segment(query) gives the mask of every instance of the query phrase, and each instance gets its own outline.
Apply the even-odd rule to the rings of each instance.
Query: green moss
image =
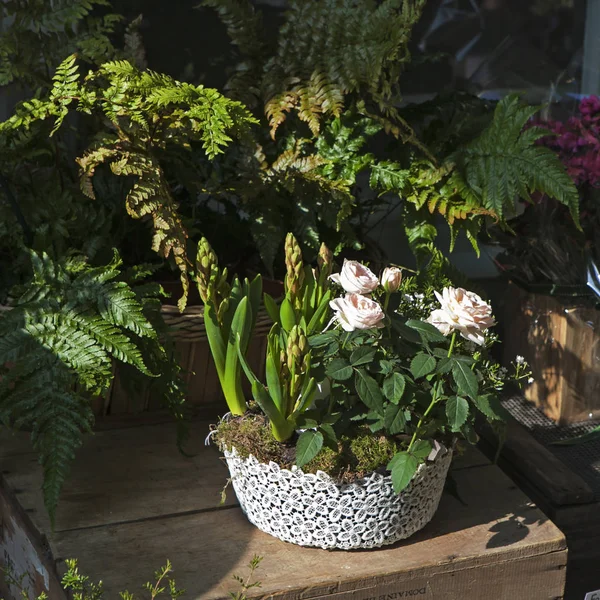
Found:
[[[271,461],[278,462],[283,459],[285,445],[275,441],[265,417],[258,415],[246,415],[244,416],[221,421],[217,426],[214,438],[220,448],[230,450],[233,446],[242,458],[246,458],[251,454],[263,463]]]
[[[343,481],[350,481],[386,466],[400,447],[397,441],[382,435],[374,434],[367,428],[361,428],[355,430],[350,434],[341,437],[338,444],[338,451],[336,452],[329,448],[324,449],[309,463],[302,469],[306,472],[314,472],[321,470]]]
[[[367,428],[357,428],[352,432],[340,437],[337,451],[324,447],[319,454],[303,468],[304,472],[315,473],[320,470],[344,482],[348,482],[374,471],[385,467],[397,451],[401,449],[400,442],[379,434],[374,434]],[[234,446],[239,455],[245,458],[251,454],[262,462],[274,461],[285,469],[295,464],[295,439],[288,444],[281,444],[274,439],[266,419],[259,415],[248,415],[222,422],[216,428],[215,438],[220,447],[230,449]]]

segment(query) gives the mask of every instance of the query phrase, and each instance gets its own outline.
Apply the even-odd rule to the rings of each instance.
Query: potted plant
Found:
[[[286,541],[302,545],[345,549],[378,547],[408,537],[428,523],[436,511],[457,439],[477,440],[473,422],[478,415],[498,424],[504,416],[497,397],[507,376],[487,354],[497,337],[488,330],[494,323],[490,306],[474,293],[447,285],[440,294],[434,286],[448,284],[440,277],[427,281],[415,276],[403,278],[399,268],[387,267],[378,278],[369,268],[355,261],[345,261],[340,273],[332,273],[333,259],[326,247],[321,248],[317,268],[305,265],[296,239],[288,233],[285,246],[286,269],[285,296],[279,305],[268,294],[262,299],[274,322],[268,337],[264,383],[251,371],[246,358],[248,338],[260,299],[260,278],[228,286],[207,241],[203,239],[199,253],[202,266],[198,280],[211,328],[207,330],[215,363],[223,365],[221,382],[230,412],[211,433],[224,453],[239,502],[251,522],[264,531]],[[243,372],[251,382],[252,398],[248,403],[239,388]],[[526,364],[518,362],[512,377],[518,381],[527,376]]]
[[[598,205],[600,130],[600,99],[588,96],[579,103],[577,114],[563,121],[549,120],[533,122],[536,128],[544,127],[547,135],[539,140],[540,145],[555,152],[562,162],[577,188],[579,200],[575,211],[570,211],[546,195],[535,195],[533,202],[525,204],[520,215],[511,221],[512,235],[501,235],[496,231],[496,240],[505,249],[496,260],[512,283],[506,300],[506,352],[509,357],[513,352],[525,356],[532,367],[533,379],[525,391],[526,398],[538,405],[548,416],[560,423],[583,421],[600,416],[598,397],[600,378],[596,365],[597,330],[600,323],[597,306],[600,289],[598,277],[598,233],[600,229]]]

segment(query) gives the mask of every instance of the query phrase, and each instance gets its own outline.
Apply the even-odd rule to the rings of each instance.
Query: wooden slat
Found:
[[[287,600],[318,598],[327,595],[365,599],[385,593],[425,587],[430,598],[490,598],[511,600],[561,597],[566,557],[564,537],[494,465],[460,470],[454,474],[465,505],[449,495],[444,495],[438,512],[429,526],[404,543],[375,551],[329,552],[287,544],[263,533],[249,524],[239,509],[231,508],[213,512],[96,528],[80,532],[62,532],[53,538],[52,547],[56,559],[79,556],[81,568],[87,573],[103,577],[106,590],[111,593],[131,586],[133,580],[146,581],[154,570],[168,558],[174,563],[179,585],[186,587],[190,598],[221,599],[234,589],[232,574],[245,574],[245,566],[254,554],[264,557],[257,576],[263,585],[252,594]],[[478,595],[488,589],[490,596]]]
[[[177,449],[175,443],[175,427],[171,424],[112,430],[99,433],[86,439],[63,490],[57,514],[56,531],[82,528],[163,515],[213,509],[219,506],[221,491],[226,484],[228,472],[215,447],[204,448],[203,443],[208,430],[208,422],[192,423],[191,443],[185,448],[193,457],[184,457]],[[20,503],[30,514],[39,531],[51,531],[40,493],[42,478],[41,468],[35,453],[11,455],[4,450],[0,463],[6,482],[14,491]],[[234,495],[229,493],[225,506],[236,504]]]
[[[502,456],[508,465],[517,465],[519,473],[532,485],[542,490],[548,501],[555,506],[574,504],[583,504],[593,501],[594,493],[585,481],[571,470],[545,447],[534,439],[524,427],[512,419],[508,424],[507,437],[502,449]],[[493,445],[495,441],[484,428],[482,432]]]

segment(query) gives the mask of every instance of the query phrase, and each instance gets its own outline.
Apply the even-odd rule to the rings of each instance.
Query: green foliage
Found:
[[[462,437],[471,442],[476,441],[473,425],[478,414],[491,422],[500,424],[506,415],[497,398],[507,376],[488,354],[498,337],[488,331],[478,338],[477,345],[466,337],[474,334],[459,328],[443,332],[426,320],[440,306],[432,293],[446,282],[437,271],[431,282],[425,277],[405,277],[396,293],[387,293],[380,286],[370,293],[370,302],[380,302],[383,307],[379,326],[361,328],[360,305],[339,309],[348,311],[357,323],[352,330],[336,329],[310,337],[313,376],[319,380],[328,379],[331,387],[329,397],[318,401],[310,414],[315,423],[332,423],[336,439],[342,439],[359,427],[368,428],[374,433],[398,443],[393,456],[387,458],[385,465],[390,472],[395,490],[400,491],[409,484],[420,465],[426,461],[438,444],[451,445],[456,437]],[[527,366],[522,361],[515,364],[514,380],[519,381],[529,376]],[[490,325],[482,325],[481,332]]]
[[[147,376],[156,377],[148,368],[148,364],[161,368],[168,360],[148,317],[156,305],[159,290],[158,286],[131,287],[123,278],[120,259],[116,256],[108,266],[91,268],[82,257],[76,256],[57,262],[45,255],[31,252],[33,279],[20,290],[21,294],[11,307],[0,314],[0,422],[8,427],[30,430],[32,443],[39,453],[44,472],[43,492],[46,506],[53,521],[61,487],[66,479],[72,461],[85,433],[90,433],[94,421],[89,398],[105,393],[112,381],[114,361],[126,363]]]
[[[108,0],[56,0],[52,2],[45,0],[6,0],[0,8],[0,16],[3,26],[0,36],[0,87],[15,82],[29,88],[47,90],[51,85],[51,75],[64,57],[75,52],[85,61],[97,64],[113,58],[116,53],[110,39],[122,17],[108,11],[110,4]],[[106,7],[105,15],[97,16],[93,12],[99,8]]]
[[[458,165],[451,182],[466,200],[471,196],[480,205],[502,220],[506,209],[514,211],[517,198],[529,200],[531,191],[539,191],[557,200],[569,208],[574,220],[578,223],[579,197],[572,180],[566,172],[556,154],[549,149],[534,143],[546,135],[547,131],[539,127],[523,128],[539,108],[522,106],[517,96],[511,95],[500,101],[496,107],[493,120],[480,136],[450,156],[448,160]]]
[[[478,254],[477,236],[489,218],[505,228],[507,216],[514,214],[517,198],[528,199],[533,191],[541,191],[568,207],[574,219],[578,219],[578,199],[576,189],[557,157],[549,150],[536,144],[537,140],[547,133],[537,127],[523,129],[528,120],[538,111],[537,107],[522,106],[517,96],[511,95],[498,102],[491,119],[473,119],[481,128],[466,125],[467,116],[441,113],[444,120],[435,119],[428,125],[432,132],[425,130],[423,136],[441,153],[437,164],[411,153],[407,166],[403,167],[403,161],[387,161],[371,165],[371,186],[383,193],[396,193],[406,201],[403,206],[405,226],[408,240],[418,260],[423,260],[432,254],[430,247],[437,235],[434,217],[440,214],[448,224],[451,232],[451,251],[459,232],[463,231]],[[455,145],[449,148],[446,140],[440,141],[439,136],[451,136]],[[465,103],[464,111],[472,110],[471,103]],[[426,107],[440,110],[440,106]]]
[[[383,129],[420,146],[412,130],[395,108],[399,100],[398,77],[411,55],[407,50],[411,28],[420,16],[423,0],[389,1],[377,5],[369,0],[342,2],[335,0],[292,1],[284,16],[274,47],[267,46],[259,14],[248,0],[205,0],[202,5],[215,9],[226,27],[240,58],[225,89],[231,97],[242,100],[259,116],[264,117],[254,143],[242,151],[242,156],[217,173],[220,190],[210,185],[208,192],[228,204],[227,194],[235,193],[250,215],[252,239],[269,273],[287,231],[292,231],[312,258],[323,241],[336,252],[346,245],[360,249],[362,231],[370,213],[369,203],[357,202],[357,174],[368,169],[373,157],[365,148],[368,139]]]
[[[378,5],[368,0],[341,2],[337,0],[291,0],[275,48],[269,53],[259,41],[266,37],[249,1],[205,0],[204,5],[215,8],[227,26],[230,37],[239,50],[241,61],[229,83],[230,92],[245,99],[252,108],[263,102],[273,138],[291,111],[317,135],[321,129],[323,119],[339,117],[347,106],[357,101],[365,111],[376,110],[386,125],[396,133],[411,134],[410,129],[402,122],[393,104],[399,98],[398,79],[403,68],[410,58],[408,47],[412,28],[421,15],[425,0],[391,0]],[[249,88],[254,93],[255,101],[247,100]]]
[[[128,215],[136,219],[149,218],[153,225],[152,249],[165,258],[172,256],[180,272],[184,294],[180,301],[180,309],[184,309],[187,298],[189,261],[186,252],[186,233],[160,159],[161,154],[172,148],[189,148],[192,142],[199,143],[209,159],[215,158],[232,139],[230,135],[240,135],[253,120],[240,103],[225,98],[215,90],[179,82],[165,75],[149,71],[142,71],[127,61],[108,62],[81,79],[75,56],[69,56],[57,69],[48,99],[23,102],[10,119],[0,125],[0,137],[16,140],[40,121],[54,121],[50,136],[62,126],[67,116],[73,110],[103,118],[108,125],[78,160],[81,171],[82,191],[91,198],[96,197],[92,179],[100,166],[106,164],[114,175],[129,178],[132,182],[124,199]]]

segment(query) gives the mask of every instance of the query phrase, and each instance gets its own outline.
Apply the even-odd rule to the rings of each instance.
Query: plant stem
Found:
[[[448,352],[447,357],[450,358],[452,354],[455,345],[457,334],[455,330],[452,335],[451,342]]]
[[[345,349],[346,343],[347,343],[352,332],[350,331],[349,330],[346,334],[342,343],[342,349]]]
[[[437,384],[433,389],[433,393],[431,402],[425,412],[420,419],[415,430],[408,447],[407,452],[411,452],[410,451],[416,440],[424,421],[427,417],[439,399],[437,393]],[[452,354],[455,345],[456,339],[456,331],[454,331],[452,335],[450,346],[448,352],[448,358],[450,358]],[[441,373],[438,377],[438,382],[441,375]]]
[[[386,293],[383,309],[386,314],[387,314],[387,311],[391,295],[391,293],[387,292]]]

